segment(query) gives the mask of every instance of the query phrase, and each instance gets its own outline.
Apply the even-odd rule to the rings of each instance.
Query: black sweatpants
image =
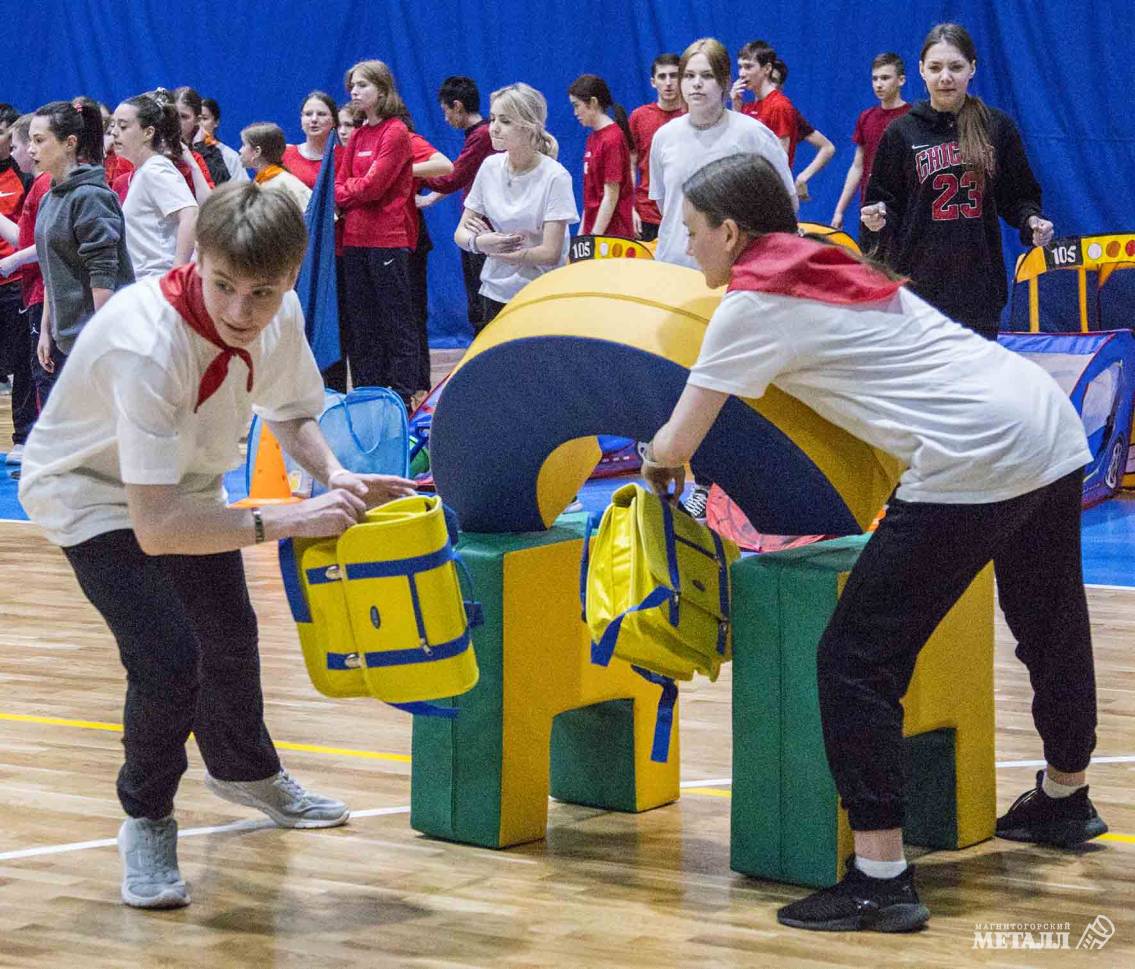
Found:
[[[900,701],[909,686],[918,654],[944,616],[990,560],[994,563],[1000,605],[1017,644],[1016,655],[1028,668],[1033,692],[1032,714],[1049,764],[1064,772],[1085,770],[1095,745],[1096,701],[1091,636],[1081,566],[1081,521],[1082,471],[1078,470],[1045,487],[1006,501],[974,505],[915,503],[895,499],[853,569],[818,648],[819,699],[827,759],[853,830],[878,830],[904,825],[903,712]]]
[[[428,332],[428,259],[433,247],[425,220],[420,210],[418,210],[419,232],[417,247],[409,254],[408,267],[411,293],[418,344],[418,366],[416,390],[431,390],[431,374]]]
[[[487,257],[480,253],[472,253],[461,249],[460,253],[463,275],[463,279],[467,297],[467,313],[469,322],[475,334],[479,332],[488,321],[484,318],[482,299],[479,292],[481,283],[481,274]]]
[[[408,266],[408,251],[403,248],[378,248],[346,247],[343,254],[346,302],[345,331],[352,383],[354,387],[373,386],[389,386],[408,404],[418,381],[418,339],[411,293]]]
[[[13,426],[12,445],[24,444],[37,416],[35,384],[31,367],[34,348],[30,346],[29,321],[23,312],[21,286],[19,281],[0,285],[0,339],[4,344],[0,372],[5,376],[11,373],[11,409]]]
[[[240,552],[197,556],[147,556],[140,548],[132,530],[115,530],[63,550],[75,572],[83,592],[101,614],[115,636],[127,678],[124,723],[125,762],[118,776],[118,796],[128,816],[158,819],[170,815],[179,781],[187,766],[185,744],[192,730],[209,773],[221,780],[259,780],[276,775],[281,765],[263,719],[257,624],[247,591]]]

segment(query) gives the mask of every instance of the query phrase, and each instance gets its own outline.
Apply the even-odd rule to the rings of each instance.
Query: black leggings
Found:
[[[208,771],[220,780],[259,780],[276,775],[281,766],[263,718],[256,617],[249,600],[240,552],[195,556],[146,556],[131,530],[115,530],[63,550],[87,598],[101,614],[116,639],[127,678],[124,725],[125,762],[119,774],[117,788],[121,803],[128,816],[156,819],[170,815],[178,783],[187,766],[185,743],[192,730]]]
[[[1029,671],[1033,691],[1032,714],[1049,764],[1069,774],[1086,768],[1095,745],[1096,701],[1091,636],[1081,566],[1081,503],[1083,474],[1079,469],[1052,484],[1010,500],[975,505],[916,503],[892,499],[885,517],[853,569],[819,645],[818,672],[820,708],[828,763],[854,830],[877,830],[903,826],[903,712],[900,701],[910,682],[918,654],[944,616],[990,560],[994,563],[1000,606],[1018,645],[1015,653]]]

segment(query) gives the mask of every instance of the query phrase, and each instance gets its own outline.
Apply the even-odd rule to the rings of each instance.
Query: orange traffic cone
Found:
[[[298,502],[300,498],[293,496],[281,446],[266,424],[262,424],[260,428],[258,448],[254,463],[249,495],[245,498],[233,503],[230,507],[251,507]]]

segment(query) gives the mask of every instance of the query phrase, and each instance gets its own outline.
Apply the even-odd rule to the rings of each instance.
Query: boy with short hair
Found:
[[[754,40],[743,46],[738,55],[738,78],[731,91],[733,108],[765,124],[778,138],[788,157],[789,168],[793,163],[799,135],[798,113],[791,101],[773,82],[772,75],[778,60],[777,53],[765,40]],[[745,90],[753,93],[756,100],[750,103],[742,102]]]
[[[650,150],[654,135],[660,127],[684,113],[685,108],[681,98],[679,72],[679,55],[675,53],[664,53],[657,56],[652,63],[651,85],[657,92],[657,100],[634,109],[629,116],[629,123],[635,146],[631,159],[632,175],[636,176],[633,218],[636,236],[645,242],[656,240],[661,222],[661,214],[656,203],[649,196],[650,173],[649,168]]]
[[[830,223],[837,228],[842,228],[844,214],[858,187],[860,207],[863,203],[874,158],[885,129],[891,122],[907,113],[911,106],[902,99],[902,88],[905,82],[905,67],[902,57],[892,52],[884,52],[873,58],[871,75],[872,87],[879,104],[863,111],[858,117],[852,138],[857,147],[846,177],[844,186]]]
[[[810,180],[830,162],[835,153],[835,147],[825,135],[809,123],[794,103],[797,122],[797,143],[806,142],[816,148],[816,154],[811,163],[795,177],[796,192],[801,202],[810,200],[809,186]],[[782,90],[789,73],[787,64],[778,57],[774,62],[769,78],[778,90]]]
[[[424,186],[431,190],[429,194],[415,197],[419,208],[429,207],[450,193],[460,190],[463,204],[484,159],[495,152],[492,146],[488,123],[480,113],[480,93],[475,81],[467,76],[454,75],[446,78],[439,89],[438,98],[446,121],[451,127],[464,132],[464,144],[453,164],[453,171],[448,175],[424,180]],[[486,255],[461,250],[460,255],[467,298],[467,315],[475,334],[484,327],[483,304],[480,294],[480,277]]]
[[[189,904],[189,893],[178,869],[173,801],[186,762],[185,743],[192,730],[207,767],[206,786],[225,800],[257,808],[283,827],[325,827],[343,824],[350,814],[344,803],[307,792],[283,770],[263,718],[256,619],[249,600],[239,548],[288,536],[336,536],[362,517],[366,507],[412,492],[413,482],[390,476],[352,474],[342,468],[318,430],[324,386],[307,341],[295,283],[307,240],[302,215],[289,196],[232,181],[216,189],[202,205],[197,224],[199,260],[122,289],[86,324],[26,446],[19,496],[29,516],[62,548],[84,592],[113,632],[127,676],[123,742],[126,756],[116,787],[127,816],[117,837],[124,868],[121,896],[133,908],[172,908]],[[221,478],[240,461],[239,445],[255,409],[288,453],[330,491],[299,503],[249,509],[226,507]]]

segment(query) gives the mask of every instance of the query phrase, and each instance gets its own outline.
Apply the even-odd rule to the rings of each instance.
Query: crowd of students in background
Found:
[[[832,141],[810,124],[783,89],[790,71],[771,44],[760,40],[743,45],[737,56],[737,81],[730,82],[732,59],[719,41],[704,37],[679,54],[665,52],[654,59],[649,80],[656,97],[627,114],[601,76],[582,73],[565,91],[576,118],[588,131],[582,160],[561,163],[556,139],[548,132],[546,96],[527,84],[515,83],[492,92],[486,106],[472,77],[446,77],[436,94],[446,121],[465,136],[454,161],[418,134],[389,67],[377,59],[358,62],[345,73],[346,104],[317,89],[300,102],[299,124],[304,140],[290,145],[280,125],[262,121],[245,127],[232,147],[220,139],[221,105],[190,87],[160,88],[125,99],[113,111],[87,98],[52,102],[27,115],[0,104],[0,170],[3,247],[0,251],[0,374],[12,374],[14,435],[8,462],[17,464],[23,442],[82,325],[116,289],[135,278],[162,274],[193,258],[197,207],[217,184],[250,178],[307,208],[326,153],[334,144],[336,229],[342,360],[323,373],[328,386],[344,391],[349,383],[390,386],[412,407],[430,389],[426,265],[433,244],[421,212],[457,192],[465,207],[454,236],[461,258],[469,322],[475,334],[531,279],[566,262],[570,230],[656,242],[656,258],[692,267],[682,212],[682,185],[700,165],[738,151],[756,152],[771,161],[797,205],[809,199],[809,184],[836,152]],[[866,215],[860,239],[876,247],[867,189],[884,130],[911,108],[902,98],[906,67],[897,53],[882,53],[871,64],[871,82],[878,104],[862,112],[854,127],[855,154],[830,223],[839,228],[856,192]],[[892,159],[888,202],[897,211],[904,164]],[[816,149],[806,166],[791,174],[801,141]],[[962,106],[976,102],[987,126],[990,111],[963,91]],[[572,175],[582,180],[582,214],[577,208]],[[963,60],[976,64],[972,43]]]

